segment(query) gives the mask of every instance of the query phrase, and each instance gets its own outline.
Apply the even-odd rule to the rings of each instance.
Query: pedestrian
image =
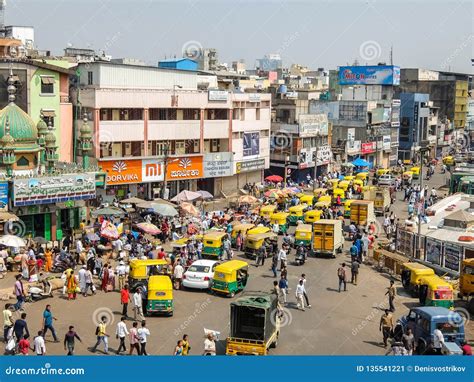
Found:
[[[257,250],[256,257],[256,267],[257,267],[261,264],[263,267],[266,255],[266,250],[265,243],[263,243],[261,247]]]
[[[121,294],[122,315],[123,316],[127,318],[128,316],[128,304],[130,301],[130,296],[129,291],[128,284],[125,284],[121,290],[120,292]]]
[[[121,290],[123,289],[126,282],[126,278],[127,268],[123,260],[122,259],[119,263],[119,265],[116,269],[116,274],[117,272],[118,278],[119,290]]]
[[[391,346],[391,349],[384,355],[388,355],[390,354],[396,356],[401,356],[408,355],[408,354],[402,342],[398,341],[394,341]]]
[[[16,320],[13,327],[13,331],[15,335],[17,342],[21,340],[23,338],[24,334],[30,334],[28,328],[28,326],[26,320],[27,314],[23,312],[20,317],[22,318]]]
[[[311,308],[311,304],[310,304],[308,295],[306,289],[306,284],[307,280],[306,279],[305,274],[302,274],[300,280],[304,281],[303,282],[304,290],[304,297],[306,304],[307,307],[310,308]]]
[[[337,272],[339,283],[339,294],[341,291],[341,286],[344,285],[344,291],[347,291],[347,274],[345,266],[347,264],[343,263],[342,263],[340,267],[338,268]]]
[[[104,352],[107,356],[108,354],[108,339],[109,335],[106,333],[107,325],[107,318],[106,316],[102,316],[98,326],[97,326],[95,334],[96,334],[97,340],[96,344],[92,347],[92,352],[96,352],[97,348],[100,344],[102,341],[104,344]]]
[[[287,303],[288,283],[285,276],[283,275],[282,274],[279,282],[278,285],[280,291],[280,295],[279,297],[280,303],[285,304]]]
[[[303,281],[304,280],[300,279],[295,292],[297,304],[297,308],[302,310],[305,311],[304,300],[304,286]]]
[[[276,278],[277,276],[278,258],[278,254],[276,253],[274,253],[272,257],[272,268],[271,268],[273,273],[273,277]]]
[[[361,262],[365,262],[368,255],[368,253],[369,245],[370,241],[366,232],[364,232],[361,239],[362,245],[362,251],[361,258]]]
[[[74,274],[74,270],[70,270],[67,275],[66,278],[66,287],[68,296],[68,300],[74,300],[76,299],[77,289],[77,285],[76,278]]]
[[[407,355],[413,355],[413,351],[415,350],[415,339],[411,328],[408,328],[406,333],[402,335],[402,341],[407,353]]]
[[[144,355],[147,356],[148,354],[146,350],[147,338],[149,335],[150,337],[150,332],[148,328],[146,326],[146,322],[144,319],[141,323],[141,327],[137,331],[137,335],[139,340],[140,346],[140,355]]]
[[[394,282],[392,279],[390,282],[390,287],[387,288],[387,293],[386,291],[385,295],[388,295],[389,305],[389,309],[391,312],[395,312],[394,301],[396,294],[396,290],[394,286]]]
[[[232,256],[231,249],[231,242],[228,235],[226,235],[226,236],[223,243],[223,248],[226,255],[226,259],[229,260],[231,260]]]
[[[382,315],[379,326],[379,330],[382,331],[383,337],[383,343],[385,348],[387,347],[387,343],[388,339],[389,338],[394,326],[393,323],[393,318],[391,312],[387,309],[385,309],[385,311],[384,315]]]
[[[276,281],[273,281],[273,286],[272,293],[276,295],[278,299],[280,294],[280,289],[278,285],[278,281],[274,280]]]
[[[24,302],[26,296],[21,278],[23,278],[22,277],[21,273],[15,276],[16,281],[14,285],[14,291],[17,301],[15,305],[14,304],[15,310],[20,310]]]
[[[137,288],[137,289],[133,295],[133,299],[134,319],[137,320],[141,321],[144,319],[142,307],[142,303],[141,288]]]
[[[189,355],[191,348],[189,343],[188,336],[187,334],[184,334],[182,340],[183,347],[183,351],[182,355],[185,356],[185,355]]]
[[[20,341],[19,340],[18,346],[19,354],[22,355],[27,356],[29,353],[30,347],[30,343],[28,339],[29,337],[28,333],[27,335],[26,333]]]
[[[283,244],[278,254],[278,258],[280,262],[280,269],[286,268],[287,264],[287,250],[286,252],[287,245],[285,244]]]
[[[140,287],[142,303],[142,307],[143,317],[146,316],[147,314],[148,295],[148,293],[147,286],[143,285]],[[141,319],[143,320],[145,318]]]
[[[441,325],[442,327],[442,324],[438,324],[436,328],[433,332],[433,354],[438,355],[442,355],[442,350],[445,342],[443,333],[441,331],[438,326]]]
[[[360,265],[359,262],[354,259],[353,258],[351,265],[351,283],[355,285],[357,285],[358,276],[359,270]]]
[[[203,355],[208,356],[215,356],[216,354],[216,346],[213,334],[211,333],[210,332],[207,336],[207,337],[204,342],[204,351]]]
[[[82,342],[81,338],[79,337],[77,333],[74,329],[74,326],[70,325],[68,331],[65,335],[64,340],[64,348],[65,352],[67,349],[67,355],[70,356],[74,355],[75,344],[75,340],[77,337],[78,341]]]
[[[87,297],[88,293],[89,288],[90,289],[92,293],[92,295],[95,295],[95,287],[93,284],[93,277],[92,273],[91,268],[87,268],[85,274],[85,280],[86,286],[83,295],[85,297]]]
[[[464,340],[462,340],[461,343],[461,348],[463,352],[463,355],[472,356],[472,349],[470,345]]]
[[[183,354],[183,342],[182,340],[178,340],[175,348],[174,353],[173,355],[178,356],[182,356]]]
[[[78,274],[78,278],[79,286],[81,294],[85,295],[86,288],[87,286],[86,277],[87,269],[86,265],[83,265],[79,271]]]
[[[37,356],[42,356],[46,354],[46,349],[45,342],[43,336],[43,332],[40,330],[37,335],[34,339],[34,352],[35,350]]]
[[[45,339],[48,328],[51,332],[53,337],[54,342],[59,342],[58,338],[57,337],[55,329],[53,325],[53,321],[58,319],[54,317],[51,311],[51,305],[47,304],[45,309],[43,313],[43,335]]]
[[[11,309],[12,305],[8,303],[6,303],[3,312],[3,330],[4,328],[3,334],[3,338],[5,343],[7,343],[8,332],[13,326],[14,325],[12,319],[13,314]]]
[[[125,352],[127,351],[125,343],[125,339],[128,334],[129,336],[129,332],[127,328],[125,323],[126,317],[122,315],[121,321],[117,324],[116,331],[116,339],[119,339],[120,343],[116,353],[117,353],[118,356],[123,348],[124,353]]]
[[[173,274],[174,278],[174,289],[178,290],[181,289],[182,280],[184,272],[184,267],[178,262],[174,268]]]
[[[138,328],[138,322],[134,321],[136,322],[133,322],[132,327],[129,332],[130,350],[129,355],[132,355],[134,349],[136,350],[138,355],[140,355],[140,349],[139,344],[138,331],[137,326]]]

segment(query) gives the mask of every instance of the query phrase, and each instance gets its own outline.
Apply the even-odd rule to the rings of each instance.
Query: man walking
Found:
[[[287,303],[288,283],[285,276],[283,275],[282,275],[278,284],[278,286],[280,290],[280,294],[279,299],[280,299],[280,303],[285,304]]]
[[[12,318],[13,314],[10,308],[12,304],[6,304],[4,309],[3,312],[3,327],[4,331],[3,334],[4,342],[7,343],[8,333],[13,326],[13,323]]]
[[[274,253],[272,257],[272,268],[271,268],[273,273],[273,277],[276,278],[277,276],[278,258],[278,254],[276,253]]]
[[[144,355],[147,356],[148,354],[146,351],[147,337],[150,336],[150,332],[148,328],[146,328],[146,322],[144,319],[141,324],[141,328],[139,329],[138,329],[137,333],[140,345],[140,355]]]
[[[174,268],[174,273],[173,271],[174,277],[174,289],[178,289],[177,290],[181,289],[181,285],[184,272],[184,267],[178,262]]]
[[[138,323],[135,321],[132,326],[129,333],[130,345],[130,350],[129,355],[133,355],[133,350],[136,349],[138,355],[140,355],[139,339],[138,334],[138,328],[137,330]]]
[[[303,281],[304,280],[300,279],[298,285],[297,284],[295,295],[296,293],[297,308],[302,310],[305,311],[304,302],[304,297],[305,291]]]
[[[14,304],[15,310],[20,310],[24,302],[25,297],[26,295],[24,289],[23,284],[21,280],[22,276],[23,275],[19,274],[15,276],[16,280],[14,286],[14,290],[17,301],[15,305]]]
[[[43,333],[40,329],[40,331],[38,331],[38,335],[34,338],[34,352],[35,350],[37,356],[41,356],[46,355],[46,349],[45,342],[43,337]]]
[[[280,262],[280,269],[286,268],[287,264],[287,254],[286,249],[287,251],[287,245],[285,244],[283,244],[278,254],[278,258]]]
[[[130,296],[128,286],[128,284],[125,284],[121,290],[120,292],[121,294],[122,315],[123,316],[127,318],[128,316],[128,304],[130,301]]]
[[[78,277],[79,287],[82,294],[85,295],[86,287],[87,287],[86,278],[86,271],[87,273],[86,267],[87,269],[86,265],[83,265],[79,271],[78,273]]]
[[[345,263],[342,263],[340,267],[338,268],[337,273],[339,281],[339,293],[341,292],[341,288],[343,284],[344,286],[344,291],[347,291],[347,277],[346,273]]]
[[[384,315],[383,314],[380,321],[379,330],[382,331],[383,337],[383,341],[384,347],[387,347],[387,342],[391,332],[392,331],[394,326],[393,323],[393,319],[392,315],[388,309],[386,309]]]
[[[128,331],[125,323],[126,317],[122,315],[121,321],[117,324],[116,331],[116,337],[120,342],[119,347],[117,350],[117,355],[119,355],[122,350],[122,348],[125,353],[127,351],[125,343],[125,339],[128,334],[129,336],[129,331]]]
[[[389,309],[391,312],[395,312],[394,301],[396,294],[396,290],[394,286],[394,282],[392,279],[390,282],[390,287],[386,288],[388,289],[385,295],[388,295],[389,305]]]
[[[140,321],[144,319],[143,314],[142,307],[142,303],[141,288],[138,288],[133,295],[133,303],[134,315],[134,319]]]
[[[224,251],[226,255],[226,259],[229,260],[231,260],[232,256],[231,251],[231,242],[228,235],[227,235],[224,240],[223,245]]]
[[[127,269],[123,260],[122,259],[119,263],[119,265],[116,269],[116,272],[118,276],[119,290],[121,290],[124,288],[126,277],[126,273]]]
[[[109,335],[106,333],[106,329],[107,317],[105,316],[101,316],[101,321],[96,329],[97,342],[96,343],[92,349],[92,352],[96,352],[97,348],[100,344],[102,341],[104,344],[104,352],[107,356],[108,354],[108,339]]]
[[[87,268],[85,274],[85,280],[86,286],[84,292],[84,297],[87,297],[88,293],[89,288],[90,289],[92,293],[92,295],[95,295],[95,290],[93,284],[93,277],[92,272],[90,268]]]
[[[21,318],[16,320],[13,327],[13,331],[18,342],[22,339],[24,334],[26,334],[29,336],[30,332],[29,334],[28,326],[26,320],[27,314],[22,312],[21,317]]]
[[[360,265],[358,261],[354,259],[352,259],[351,268],[351,283],[355,285],[357,285],[358,276],[359,270]]]
[[[257,250],[256,259],[256,267],[257,267],[261,264],[263,267],[265,260],[266,254],[266,250],[265,243]]]
[[[57,337],[55,329],[53,325],[53,320],[57,320],[57,318],[53,316],[52,312],[51,311],[51,305],[47,304],[45,309],[43,313],[43,336],[45,339],[48,328],[51,332],[53,337],[54,342],[59,342],[58,338]]]
[[[76,337],[81,343],[82,341],[74,329],[74,326],[69,326],[69,330],[68,331],[65,335],[64,342],[64,350],[68,351],[67,355],[70,356],[74,355],[75,341]]]
[[[402,341],[407,352],[407,355],[413,355],[413,351],[415,350],[415,341],[413,333],[411,328],[408,328],[406,333],[402,335]]]
[[[304,291],[304,297],[306,304],[307,307],[310,308],[311,308],[311,303],[310,305],[309,300],[306,289],[306,279],[305,274],[302,274],[300,280],[301,281],[303,281]]]

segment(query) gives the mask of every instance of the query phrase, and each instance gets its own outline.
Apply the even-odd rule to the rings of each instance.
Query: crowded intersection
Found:
[[[82,221],[79,229],[66,233],[60,242],[14,235],[22,220],[13,219],[6,223],[6,231],[13,234],[0,236],[2,276],[0,283],[3,303],[5,355],[106,355],[339,354],[366,355],[471,354],[470,345],[474,332],[466,301],[458,298],[461,286],[457,278],[417,260],[416,254],[402,252],[400,231],[416,233],[419,221],[428,226],[429,210],[449,196],[445,186],[450,174],[446,160],[426,162],[424,171],[415,163],[400,163],[395,167],[370,169],[370,164],[360,159],[337,170],[299,184],[271,174],[261,184],[246,184],[234,199],[215,198],[208,192],[183,191],[170,200],[157,199],[148,201],[129,195],[91,210],[90,219]],[[428,334],[419,331],[419,317],[429,320],[431,314],[439,321]],[[263,309],[264,323],[245,310],[246,306]],[[432,281],[412,281],[419,269]]]

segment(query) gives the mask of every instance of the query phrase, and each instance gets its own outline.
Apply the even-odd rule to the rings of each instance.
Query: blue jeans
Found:
[[[51,331],[54,341],[58,341],[58,339],[54,328],[52,324],[50,325],[45,325],[43,331],[43,339],[44,337],[45,339],[48,328]]]
[[[272,270],[274,277],[277,277],[277,266],[276,264],[272,264]]]
[[[97,336],[97,341],[92,350],[95,352],[97,348],[100,344],[102,341],[104,344],[104,352],[107,353],[108,353],[108,337],[106,336]]]
[[[22,296],[17,296],[17,303],[14,304],[15,310],[17,310],[21,309],[22,306],[24,302],[24,296],[20,295]]]
[[[348,290],[346,288],[346,283],[347,283],[345,279],[343,279],[339,278],[339,292],[341,292],[341,286],[344,285],[344,291]]]

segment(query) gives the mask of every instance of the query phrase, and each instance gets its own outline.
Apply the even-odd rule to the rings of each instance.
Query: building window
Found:
[[[112,109],[101,109],[100,114],[100,120],[106,121],[110,121],[114,118],[113,117]]]
[[[88,71],[88,85],[93,85],[93,73],[92,71]]]
[[[207,112],[207,119],[210,120],[227,120],[228,118],[228,110],[226,109],[208,109]]]
[[[199,109],[183,109],[183,120],[198,120],[200,119],[199,114]]]
[[[239,120],[240,118],[240,109],[233,109],[233,113],[232,117],[234,117],[231,119],[235,120]]]
[[[256,120],[260,120],[260,108],[256,108]]]
[[[168,142],[156,142],[155,148],[155,152],[153,155],[161,156],[165,156],[167,153]]]
[[[219,152],[220,150],[220,140],[218,139],[211,139],[210,150],[210,152]]]
[[[131,142],[123,142],[122,145],[122,155],[125,156],[130,156],[132,155],[132,151]]]
[[[16,164],[17,164],[18,167],[24,167],[29,166],[29,161],[26,157],[22,156],[21,156],[19,160],[18,160]]]
[[[54,88],[55,80],[53,76],[41,76],[41,94],[54,94]]]

